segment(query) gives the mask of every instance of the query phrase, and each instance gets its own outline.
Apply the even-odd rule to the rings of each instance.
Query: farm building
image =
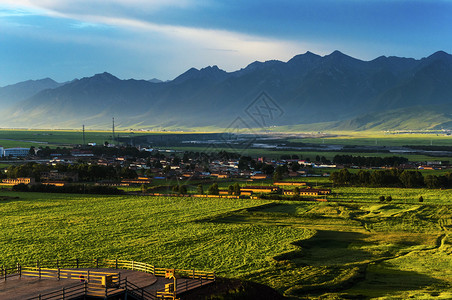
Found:
[[[3,156],[8,157],[8,156],[15,157],[24,157],[28,155],[29,153],[29,148],[22,148],[19,147],[15,148],[7,148],[3,150]]]
[[[35,179],[34,178],[26,177],[20,177],[22,178],[10,179],[3,179],[2,182],[3,185],[11,185],[24,184],[28,185],[29,184],[33,184],[35,183]]]
[[[308,184],[305,182],[289,181],[276,181],[275,180],[274,185],[281,186],[305,186]]]
[[[327,195],[331,193],[331,190],[329,189],[314,189],[309,188],[305,189],[301,189],[299,195],[302,196],[314,196]],[[296,191],[292,190],[286,190],[282,193],[285,195],[294,195]]]
[[[280,191],[280,188],[277,186],[244,186],[240,188],[241,192],[263,193],[267,193],[276,192]]]

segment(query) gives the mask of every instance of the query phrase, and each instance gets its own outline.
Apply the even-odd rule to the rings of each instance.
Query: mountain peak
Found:
[[[195,68],[190,68],[190,69],[173,80],[175,82],[181,82],[192,79],[203,79],[216,80],[223,79],[227,76],[227,72],[221,69],[216,65],[212,66],[208,66],[199,70]]]
[[[104,73],[95,74],[92,78],[97,79],[106,80],[110,81],[113,80],[115,81],[120,79],[117,77],[107,72],[102,72]]]
[[[444,59],[444,58],[448,59],[452,57],[452,55],[449,54],[444,51],[438,51],[434,53],[431,55],[427,57],[429,58],[440,59]]]

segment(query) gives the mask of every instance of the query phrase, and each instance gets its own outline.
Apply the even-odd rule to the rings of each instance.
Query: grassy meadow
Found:
[[[293,142],[318,143],[365,146],[405,146],[409,145],[428,146],[432,145],[437,146],[452,146],[452,137],[444,134],[431,133],[427,132],[423,134],[419,133],[402,133],[396,134],[379,131],[333,131],[327,133],[332,136],[328,137],[311,138],[295,139],[289,140]]]
[[[73,258],[115,257],[152,263],[156,266],[213,270],[220,276],[247,279],[266,284],[293,299],[339,299],[352,296],[387,299],[418,298],[431,299],[432,295],[437,299],[450,299],[452,295],[452,220],[452,202],[449,197],[449,191],[431,191],[423,203],[416,202],[416,195],[427,191],[411,189],[399,191],[414,199],[410,201],[399,199],[393,191],[378,189],[357,190],[353,188],[337,189],[338,201],[328,203],[226,199],[180,198],[133,196],[104,196],[0,192],[0,228],[0,264],[8,265],[17,262],[31,262],[37,259],[43,260]],[[377,199],[380,194],[393,193],[394,202],[381,204]],[[19,198],[4,198],[10,196]]]

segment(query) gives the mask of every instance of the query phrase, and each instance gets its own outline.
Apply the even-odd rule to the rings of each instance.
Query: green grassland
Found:
[[[83,143],[83,135],[82,130],[24,130],[2,129],[0,132],[0,144],[4,147],[29,147],[33,146],[37,147],[41,146],[45,147],[46,146],[54,147],[58,146],[79,144]],[[86,143],[92,143],[103,144],[105,141],[112,142],[112,131],[101,131],[85,130],[85,139]],[[135,134],[134,132],[126,131],[116,131],[114,135],[125,136],[130,136]],[[158,132],[150,132],[144,133],[140,132],[136,134],[137,135],[161,134]],[[169,134],[166,131],[165,134]]]
[[[407,133],[397,134],[386,133],[381,131],[333,131],[326,133],[332,136],[328,137],[295,139],[289,140],[293,142],[318,143],[366,146],[392,146],[421,145],[425,146],[429,145],[440,146],[452,146],[452,136],[448,136],[443,134],[430,133],[426,132],[425,134],[415,133],[411,134]]]
[[[0,192],[0,196],[12,196],[20,198],[3,198],[0,203],[0,264],[13,264],[17,261],[26,262],[51,259],[108,257],[138,260],[164,267],[214,270],[221,276],[247,279],[269,285],[289,297],[307,299],[349,299],[354,296],[387,299],[425,298],[450,299],[452,295],[452,204],[449,191],[431,191],[412,189],[372,189],[342,188],[334,190],[338,193],[337,202],[326,203],[229,199],[184,198],[132,196],[104,196]],[[377,199],[380,194],[391,194],[394,199],[391,203],[380,203]],[[415,201],[420,193],[425,196],[425,203]]]

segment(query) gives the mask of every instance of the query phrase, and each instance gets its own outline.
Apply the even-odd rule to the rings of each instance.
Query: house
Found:
[[[256,175],[252,175],[250,178],[253,180],[263,180],[268,178],[268,175],[264,174],[254,174]]]
[[[26,177],[20,177],[22,178],[10,179],[3,179],[2,182],[3,185],[12,185],[23,184],[30,185],[35,183],[35,179],[34,178]]]
[[[60,172],[57,170],[52,170],[49,172],[41,172],[40,177],[42,182],[43,181],[69,181],[76,182],[80,179],[77,172]]]
[[[267,193],[276,192],[280,191],[280,188],[277,186],[242,186],[241,188],[241,192],[263,193]]]
[[[281,186],[307,186],[307,183],[305,182],[289,181],[276,181],[275,180],[274,185]]]

